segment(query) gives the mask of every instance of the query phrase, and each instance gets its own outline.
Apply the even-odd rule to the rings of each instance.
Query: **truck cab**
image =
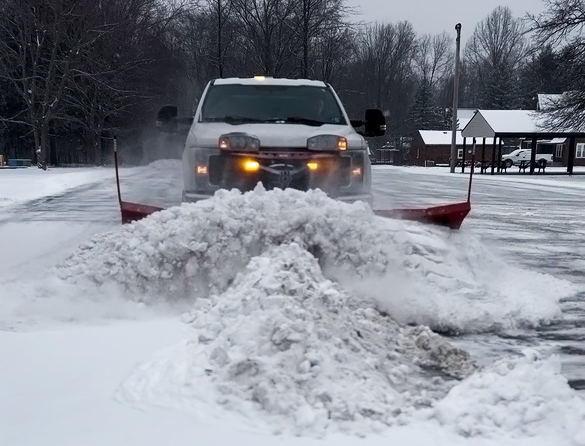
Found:
[[[266,189],[279,188],[293,188],[304,190],[319,188],[332,197],[345,201],[361,200],[372,203],[371,168],[366,137],[383,135],[385,131],[385,120],[381,111],[374,109],[366,110],[365,121],[351,121],[336,93],[330,85],[320,81],[256,77],[247,79],[239,78],[217,79],[209,82],[203,93],[188,133],[182,159],[184,182],[183,201],[195,201],[207,198],[219,189],[236,188],[243,191],[252,190],[260,181]],[[168,125],[170,117],[162,118],[160,126]]]

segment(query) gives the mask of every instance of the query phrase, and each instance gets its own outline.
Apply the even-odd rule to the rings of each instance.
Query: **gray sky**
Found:
[[[357,7],[363,14],[355,16],[353,20],[362,20],[368,22],[394,23],[406,20],[412,23],[417,35],[428,34],[438,34],[444,31],[455,34],[455,25],[460,22],[462,26],[462,40],[466,40],[473,32],[478,22],[482,21],[499,5],[507,6],[511,9],[514,16],[519,18],[524,17],[527,12],[535,14],[545,11],[542,0],[347,0],[348,5]]]

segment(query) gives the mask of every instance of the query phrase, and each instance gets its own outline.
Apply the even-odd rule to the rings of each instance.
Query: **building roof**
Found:
[[[534,111],[520,110],[478,110],[473,117],[462,131],[462,134],[467,137],[494,137],[498,134],[507,134],[512,133],[531,134],[539,132],[539,124],[542,120],[541,115]]]
[[[538,99],[537,108],[539,111],[549,110],[555,107],[562,99],[563,95],[561,94],[537,94]]]
[[[442,146],[451,145],[452,141],[452,131],[430,130],[420,130],[419,133],[425,145],[430,146]],[[463,145],[463,136],[461,135],[461,131],[457,131],[456,138],[456,145]],[[486,144],[493,144],[493,138],[486,138]]]
[[[545,139],[560,137],[585,137],[585,132],[581,132],[571,129],[553,129],[546,126],[546,114],[542,112],[527,110],[477,110],[473,117],[462,131],[463,136],[468,137],[531,137]]]

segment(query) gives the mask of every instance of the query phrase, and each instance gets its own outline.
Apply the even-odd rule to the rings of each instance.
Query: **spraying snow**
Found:
[[[346,204],[332,200],[320,191],[268,190],[259,187],[254,191],[242,194],[238,191],[220,191],[212,199],[171,208],[113,232],[98,235],[75,251],[57,271],[59,276],[69,281],[83,281],[88,278],[100,286],[118,283],[135,300],[148,303],[164,301],[191,301],[211,293],[222,294],[253,257],[261,254],[272,247],[294,242],[318,259],[325,276],[366,300],[375,300],[379,308],[400,322],[424,324],[436,329],[460,332],[473,332],[537,324],[559,316],[558,300],[575,290],[567,281],[505,265],[472,236],[415,223],[379,218],[363,203]],[[517,278],[523,277],[520,287]]]

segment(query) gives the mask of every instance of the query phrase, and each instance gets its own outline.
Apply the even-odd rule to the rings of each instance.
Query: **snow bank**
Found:
[[[323,276],[316,259],[296,243],[273,248],[253,259],[224,293],[196,300],[195,307],[184,319],[194,328],[193,340],[180,351],[161,361],[142,366],[121,388],[118,397],[122,400],[169,404],[168,396],[173,394],[174,404],[195,409],[203,401],[246,415],[260,410],[269,418],[272,431],[309,435],[317,435],[338,430],[364,434],[395,424],[418,407],[428,406],[446,393],[456,378],[463,378],[476,369],[466,353],[452,346],[425,327],[402,327],[359,299],[353,298]]]
[[[272,247],[294,242],[319,259],[324,275],[366,300],[376,299],[379,307],[401,322],[424,324],[436,329],[469,332],[538,324],[559,316],[558,300],[574,291],[571,284],[548,276],[505,265],[472,236],[422,224],[376,217],[364,203],[350,205],[332,200],[319,191],[274,190],[268,192],[259,188],[252,192],[220,191],[211,199],[171,208],[113,232],[97,236],[74,252],[57,271],[58,276],[68,281],[91,280],[98,285],[118,283],[136,300],[146,302],[193,300],[198,297],[222,293],[252,258]]]
[[[557,355],[542,361],[537,351],[526,350],[521,358],[500,360],[488,369],[473,375],[451,390],[447,396],[428,412],[430,416],[464,437],[513,438],[551,438],[550,444],[585,445],[585,405],[583,399],[568,386],[566,378],[560,374],[561,362]]]

